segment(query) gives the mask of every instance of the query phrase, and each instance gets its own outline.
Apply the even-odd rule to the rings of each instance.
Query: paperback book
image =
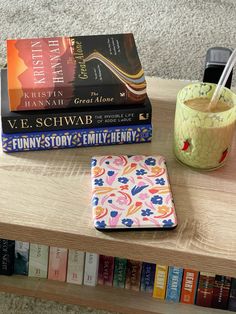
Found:
[[[115,257],[114,269],[113,286],[115,287],[124,288],[125,286],[126,277],[127,259],[123,258]]]
[[[68,254],[68,250],[64,248],[54,247],[50,247],[49,255],[48,274],[48,279],[52,280],[63,281],[63,283],[66,279],[67,263]]]
[[[29,242],[15,241],[15,249],[14,268],[14,273],[20,275],[28,275],[29,261]]]
[[[49,247],[45,245],[35,244],[30,243],[29,260],[29,269],[28,276],[32,277],[47,278],[48,268],[48,257]]]
[[[50,109],[49,110],[31,111],[20,111],[16,112],[10,111],[7,86],[7,70],[3,69],[1,72],[1,109],[2,129],[3,133],[25,133],[46,131],[91,128],[128,125],[145,124],[151,123],[152,110],[150,101],[148,97],[145,99],[144,104],[136,105],[136,106],[128,104],[124,106],[120,105],[114,106],[105,105],[98,108],[92,106],[85,108]]]
[[[180,300],[182,303],[193,304],[195,303],[196,292],[197,288],[199,273],[199,272],[189,269],[184,269],[182,286],[181,295],[181,300]]]
[[[152,263],[143,262],[142,265],[141,281],[140,288],[141,291],[151,293],[153,292],[155,275],[156,265]]]
[[[228,309],[232,311],[236,311],[236,278],[232,278],[231,285],[229,300]]]
[[[8,276],[13,274],[14,270],[14,257],[15,241],[4,239],[0,239],[0,274],[2,275],[6,275]]]
[[[153,293],[153,297],[156,298],[161,299],[165,299],[166,288],[168,272],[168,266],[162,265],[158,265],[157,263],[156,268],[155,277]]]
[[[125,288],[128,289],[136,291],[139,291],[140,289],[140,283],[142,266],[142,262],[132,260],[128,260],[127,263],[126,279]]]
[[[166,292],[166,299],[167,301],[176,302],[176,303],[179,302],[180,298],[182,282],[183,274],[183,268],[176,267],[172,266],[169,266],[168,273],[167,285]]]
[[[133,33],[121,34],[89,36],[57,37],[45,38],[13,39],[7,40],[8,87],[10,106],[11,111],[51,109],[73,107],[79,107],[93,105],[133,104],[142,103],[146,96],[146,83],[143,70],[139,59]]]
[[[230,289],[231,282],[231,278],[227,276],[223,276],[217,275],[215,277],[213,288],[213,293],[212,306],[213,308],[226,309],[228,308],[228,304]]]
[[[84,277],[84,285],[92,286],[96,286],[97,285],[98,275],[99,259],[99,255],[95,253],[92,253],[86,252],[85,257]]]
[[[152,137],[152,128],[151,124],[146,125],[120,126],[115,127],[74,130],[53,131],[41,132],[6,134],[2,133],[2,150],[7,153],[27,151],[33,151],[63,148],[72,148],[98,146],[120,144],[129,144],[150,142]]]
[[[99,256],[99,260],[98,279],[98,284],[103,285],[112,286],[113,280],[114,262],[114,257],[110,256],[101,255]]]
[[[69,249],[68,258],[67,273],[67,277],[66,281],[69,283],[77,284],[81,285],[83,282],[84,266],[85,254],[86,253],[79,250],[75,250]]]
[[[213,296],[213,287],[215,279],[215,275],[211,273],[201,272],[200,273],[198,285],[196,300],[196,304],[198,305],[207,307],[211,307]]]

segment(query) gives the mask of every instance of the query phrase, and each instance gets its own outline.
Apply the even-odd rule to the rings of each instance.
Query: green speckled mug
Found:
[[[191,99],[200,98],[211,98],[217,85],[208,83],[195,83],[187,86],[180,90],[177,96],[176,110],[175,115],[174,138],[174,152],[177,159],[182,163],[191,167],[202,170],[212,170],[221,167],[226,161],[231,148],[235,128],[236,114],[236,96],[231,90],[224,88],[220,98],[220,101],[227,103],[231,108],[226,111],[214,113],[208,112],[200,112],[185,105],[184,102]]]

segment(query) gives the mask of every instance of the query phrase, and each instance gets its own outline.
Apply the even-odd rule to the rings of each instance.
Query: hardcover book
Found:
[[[213,293],[212,306],[213,308],[226,309],[228,308],[228,304],[230,289],[231,281],[231,277],[225,276],[216,275],[213,287]]]
[[[15,250],[14,269],[14,273],[20,275],[28,275],[29,261],[29,242],[15,241]]]
[[[92,286],[96,286],[97,285],[98,275],[99,259],[99,255],[95,253],[92,253],[86,252],[85,257],[84,279],[84,285]]]
[[[156,265],[152,263],[143,262],[142,265],[141,281],[140,290],[144,292],[152,293],[153,292],[155,275]]]
[[[150,125],[144,125],[122,126],[103,128],[98,128],[75,130],[52,131],[42,132],[7,134],[2,133],[2,150],[7,153],[27,151],[33,151],[63,148],[72,148],[98,146],[120,144],[129,144],[150,142],[152,137],[152,126]]]
[[[197,287],[198,282],[199,272],[189,269],[184,269],[183,280],[182,284],[181,297],[180,301],[183,303],[192,304],[196,303],[195,302],[196,293]]]
[[[160,265],[157,264],[156,267],[155,278],[154,282],[153,297],[156,298],[161,299],[165,299],[166,287],[168,272],[168,266]]]
[[[113,284],[114,287],[124,288],[125,286],[126,277],[127,259],[123,258],[115,257],[114,271]]]
[[[14,270],[14,255],[15,241],[4,239],[0,239],[0,274],[2,275],[6,275],[8,276],[13,274]]]
[[[124,34],[66,37],[38,38],[7,40],[8,85],[8,91],[11,111],[49,109],[73,107],[79,107],[91,105],[117,104],[142,103],[146,96],[146,83],[143,70],[138,55],[134,39],[133,34]]]
[[[142,266],[142,262],[132,260],[128,260],[127,263],[126,279],[125,288],[128,289],[136,291],[139,291],[140,289],[140,283]]]
[[[69,249],[68,259],[67,272],[67,277],[66,281],[69,283],[77,284],[81,285],[83,283],[84,265],[85,256],[85,252],[81,252],[83,251]]]
[[[236,278],[232,278],[231,284],[230,295],[229,299],[228,310],[235,311],[236,311]]]
[[[143,104],[137,105],[136,106],[127,104],[126,106],[119,105],[115,106],[105,105],[98,108],[94,106],[90,106],[86,108],[48,109],[50,110],[30,111],[22,111],[14,112],[10,111],[7,87],[7,70],[4,68],[1,72],[1,109],[2,129],[3,133],[24,133],[60,130],[77,129],[103,127],[128,125],[145,124],[151,123],[152,110],[150,101],[147,96]]]
[[[48,279],[52,280],[63,281],[63,283],[66,279],[67,263],[68,254],[68,250],[64,248],[54,247],[50,247],[49,255],[48,274]]]
[[[112,286],[113,279],[114,265],[114,257],[110,256],[101,255],[99,256],[99,260],[98,279],[98,284],[103,285]]]
[[[207,307],[211,307],[213,296],[213,287],[215,279],[215,275],[211,273],[201,272],[200,273],[198,285],[196,300],[196,304],[198,305]]]
[[[29,271],[28,275],[32,277],[47,278],[48,266],[48,255],[49,247],[45,245],[35,244],[30,243],[29,262]]]
[[[180,298],[182,281],[183,275],[183,268],[176,267],[172,266],[169,266],[167,283],[166,296],[166,300],[168,301],[175,302],[179,302]]]

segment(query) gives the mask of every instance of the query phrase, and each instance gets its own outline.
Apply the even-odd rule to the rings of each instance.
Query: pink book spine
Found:
[[[52,280],[65,281],[66,279],[67,266],[67,262],[68,250],[64,248],[54,247],[50,247],[49,258],[48,275],[48,279]]]
[[[113,281],[114,263],[114,257],[102,255],[100,255],[99,260],[98,280],[98,284],[103,285],[112,286]]]

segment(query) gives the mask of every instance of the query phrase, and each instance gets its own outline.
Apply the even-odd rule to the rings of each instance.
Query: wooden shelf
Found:
[[[0,291],[35,297],[57,301],[64,303],[78,304],[83,306],[87,306],[116,312],[120,312],[130,314],[164,314],[168,313],[181,314],[225,314],[230,312],[226,311],[209,308],[205,308],[193,305],[169,303],[152,298],[149,294],[145,293],[116,288],[100,286],[94,287],[81,286],[41,279],[22,277],[24,276],[15,276],[9,277],[1,276]]]
[[[209,172],[198,172],[182,166],[175,160],[172,150],[173,127],[175,103],[177,91],[189,82],[162,80],[148,77],[148,92],[153,104],[153,143],[130,145],[122,145],[36,152],[17,153],[9,155],[0,152],[0,237],[76,249],[161,264],[172,265],[236,277],[236,147],[235,142],[227,165],[217,171]],[[148,231],[101,233],[92,226],[91,215],[90,158],[94,155],[109,154],[161,154],[166,156],[179,224],[175,230],[154,232]],[[7,278],[1,285],[2,290],[30,295],[34,293],[38,296],[75,303],[75,297],[64,291],[66,284],[39,282],[34,290],[35,281],[22,279],[26,287],[18,285],[18,280]],[[99,302],[100,294],[106,299],[106,295],[111,294],[111,300],[115,298],[116,293],[98,288],[90,290],[83,287],[78,290],[79,299],[82,304],[107,308],[112,308],[110,300]],[[137,311],[143,305],[142,313],[159,313],[155,308],[156,301],[145,295],[141,297],[128,291],[118,292],[134,310],[137,304]],[[169,313],[175,306],[159,302],[160,313]],[[150,312],[144,312],[144,304],[150,304]],[[185,313],[185,305],[179,305],[179,313]],[[123,310],[122,302],[117,302],[117,310]],[[51,285],[59,288],[58,292],[48,289]],[[131,313],[129,305],[125,305],[124,312]],[[203,310],[194,308],[195,314]],[[72,289],[76,295],[75,289],[68,286],[68,290]],[[190,311],[189,305],[186,313]]]

